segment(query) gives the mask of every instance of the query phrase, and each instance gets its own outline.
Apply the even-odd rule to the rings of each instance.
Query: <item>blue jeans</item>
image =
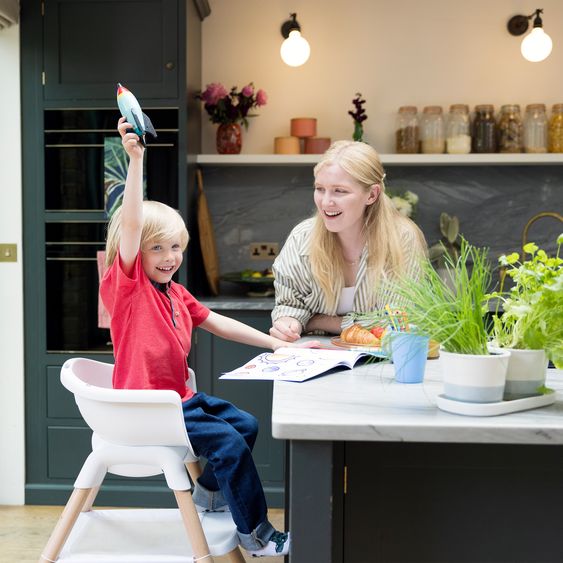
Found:
[[[261,482],[252,457],[252,451],[258,432],[258,422],[254,416],[237,408],[227,401],[201,393],[197,393],[183,404],[184,419],[189,438],[196,455],[206,458],[207,462],[202,474],[198,479],[193,494],[194,502],[210,510],[219,508],[227,503],[235,523],[242,547],[248,550],[256,550],[267,544],[274,530],[267,518],[267,506]]]

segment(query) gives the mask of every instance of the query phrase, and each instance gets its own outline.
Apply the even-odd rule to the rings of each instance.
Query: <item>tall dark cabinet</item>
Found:
[[[146,152],[148,197],[175,206],[190,223],[194,214],[193,157],[200,149],[200,113],[191,93],[200,88],[201,22],[208,9],[205,0],[21,0],[21,54],[24,207],[25,386],[26,402],[26,504],[64,504],[90,446],[90,432],[81,419],[71,396],[59,383],[59,368],[67,358],[77,355],[112,362],[109,330],[98,328],[97,307],[98,278],[96,252],[104,247],[106,223],[103,192],[104,138],[115,135],[119,114],[115,99],[117,81],[125,84],[136,96],[160,134]],[[137,486],[133,494],[126,479],[109,478],[98,502],[106,504],[168,505],[169,495],[161,479],[147,479],[140,494]],[[189,259],[180,271],[178,281],[186,284]]]

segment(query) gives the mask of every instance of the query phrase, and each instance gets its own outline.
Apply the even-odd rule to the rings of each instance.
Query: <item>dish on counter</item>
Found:
[[[262,271],[244,270],[240,272],[232,272],[226,273],[220,276],[221,280],[236,284],[245,290],[248,296],[255,297],[268,297],[274,295],[274,278],[271,270],[267,269]]]

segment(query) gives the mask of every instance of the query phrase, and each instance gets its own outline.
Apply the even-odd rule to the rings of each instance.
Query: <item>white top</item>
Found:
[[[318,377],[303,383],[275,382],[272,412],[272,433],[275,438],[308,440],[403,441],[411,442],[540,444],[563,445],[563,370],[548,369],[546,386],[557,391],[556,402],[550,406],[498,416],[482,417],[453,414],[440,410],[437,406],[437,396],[443,392],[441,360],[428,360],[423,384],[402,384],[395,382],[393,366],[387,363],[372,363]]]
[[[353,286],[351,287],[346,287],[342,288],[340,296],[336,313],[338,315],[343,315],[353,311],[353,303],[354,299],[355,287]]]

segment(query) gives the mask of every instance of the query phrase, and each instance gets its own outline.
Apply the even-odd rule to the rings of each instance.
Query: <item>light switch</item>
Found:
[[[0,262],[17,262],[17,244],[6,244],[0,243]]]

